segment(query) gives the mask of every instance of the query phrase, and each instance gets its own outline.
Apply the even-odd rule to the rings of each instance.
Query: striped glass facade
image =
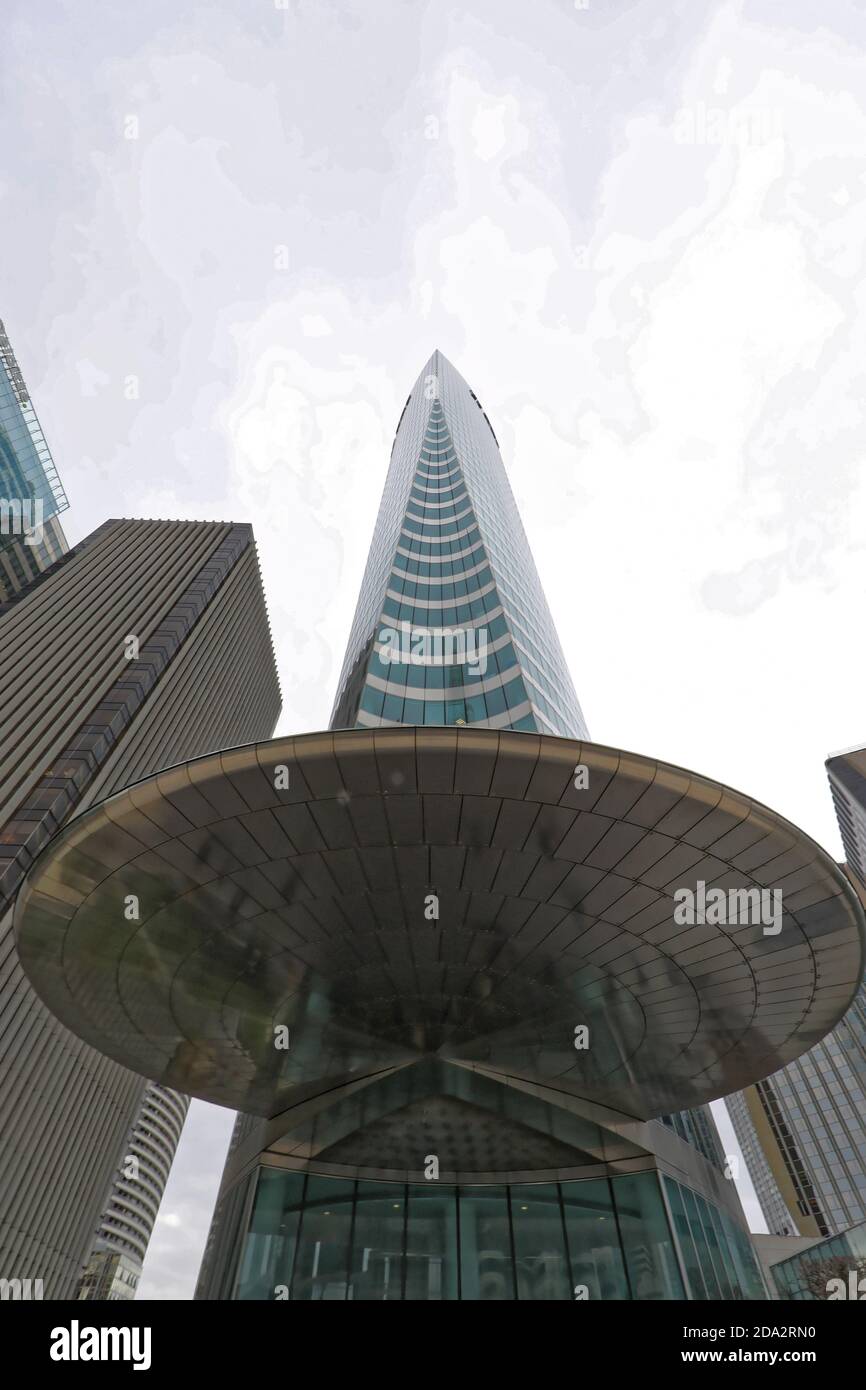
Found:
[[[58,475],[4,325],[0,320],[0,502],[40,503],[42,517],[46,519],[67,508],[68,504]],[[8,539],[0,529],[0,547]]]
[[[24,589],[42,572],[49,568],[68,548],[58,514],[69,505],[4,326],[0,320],[0,606]]]
[[[442,354],[435,352],[417,380],[398,425],[388,476],[339,685],[330,727],[478,724],[487,727],[587,737],[587,731],[509,485],[493,430],[474,393]]]

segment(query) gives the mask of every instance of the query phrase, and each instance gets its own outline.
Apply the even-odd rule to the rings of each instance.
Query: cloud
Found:
[[[589,724],[596,738],[650,752],[745,787],[839,851],[821,763],[827,750],[863,740],[860,686],[830,669],[861,625],[864,494],[862,459],[866,201],[863,23],[825,14],[818,32],[808,6],[689,6],[484,3],[252,6],[233,0],[189,11],[165,0],[129,9],[67,7],[52,14],[12,0],[3,62],[17,74],[4,96],[9,131],[0,196],[10,276],[3,312],[72,502],[67,528],[74,541],[114,514],[230,518],[254,522],[284,693],[283,731],[320,727],[327,721],[400,409],[431,348],[441,347],[473,385],[494,425]],[[166,1212],[152,1239],[142,1297],[191,1295],[231,1118],[194,1104],[166,1197]]]

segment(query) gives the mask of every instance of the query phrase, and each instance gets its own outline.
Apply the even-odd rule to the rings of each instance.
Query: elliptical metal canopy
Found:
[[[398,727],[318,733],[260,743],[199,759],[149,778],[81,814],[62,830],[32,866],[17,900],[15,926],[23,968],[48,1007],[71,1031],[128,1068],[197,1097],[267,1117],[327,1091],[414,1065],[467,1069],[508,1084],[537,1085],[644,1119],[711,1100],[762,1078],[811,1048],[846,1012],[863,974],[865,920],[858,900],[833,859],[793,825],[743,794],[676,767],[596,744],[474,727]],[[761,921],[678,922],[674,893],[708,889],[781,891],[780,929],[772,934]]]

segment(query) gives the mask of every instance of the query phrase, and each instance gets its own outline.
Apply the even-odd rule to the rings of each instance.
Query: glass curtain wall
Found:
[[[653,1172],[563,1183],[461,1187],[344,1180],[263,1167],[234,1297],[244,1300],[493,1301],[547,1301],[764,1297],[764,1292],[747,1236],[705,1198],[664,1179],[689,1285],[685,1286],[657,1173]]]

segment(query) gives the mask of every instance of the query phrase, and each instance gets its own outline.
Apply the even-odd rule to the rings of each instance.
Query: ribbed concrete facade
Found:
[[[35,581],[43,573],[53,566],[60,557],[68,551],[68,545],[58,518],[54,515],[44,522],[41,537],[26,539],[16,536],[8,536],[0,539],[0,605],[5,604]]]
[[[106,1059],[66,1031],[41,1004],[20,969],[11,928],[11,903],[29,865],[65,819],[131,782],[181,760],[271,735],[280,708],[279,692],[252,530],[243,524],[122,520],[107,522],[0,609],[0,648],[12,657],[0,667],[0,1249],[0,1277],[42,1278],[47,1298],[72,1297],[145,1084],[141,1078]]]

